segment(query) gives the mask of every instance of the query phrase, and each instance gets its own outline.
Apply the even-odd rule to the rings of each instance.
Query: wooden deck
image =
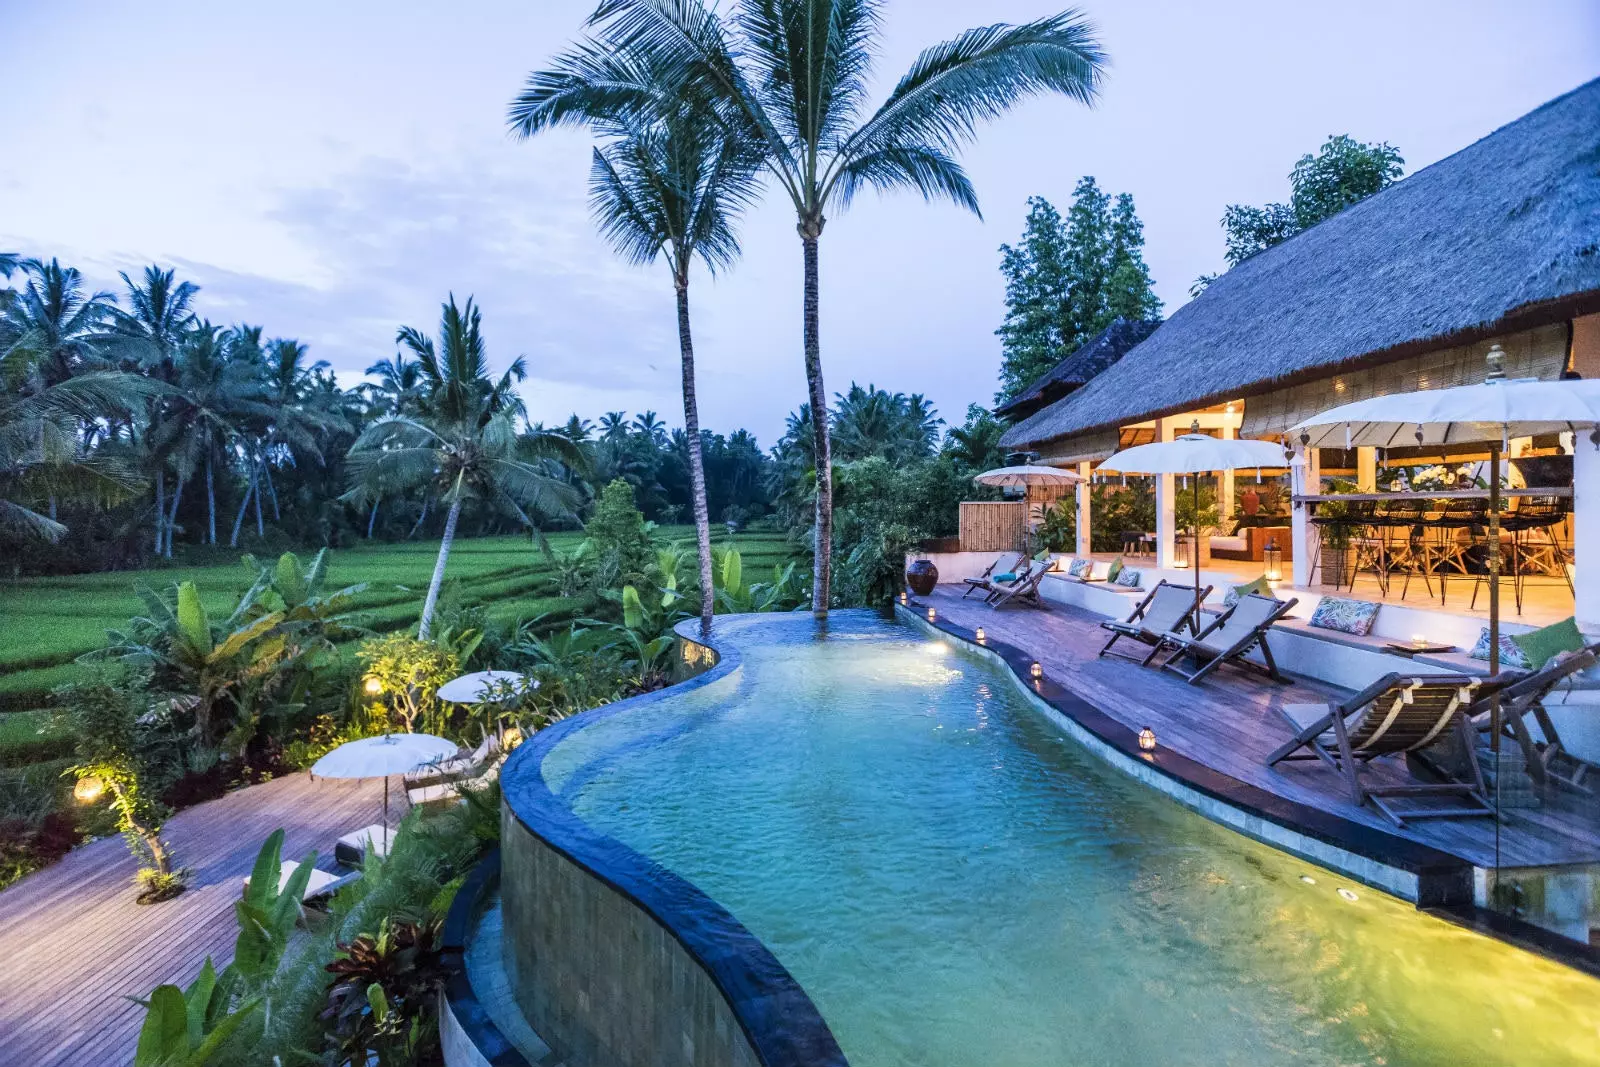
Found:
[[[1318,762],[1286,764],[1281,771],[1267,768],[1264,758],[1292,735],[1277,709],[1284,703],[1335,702],[1350,694],[1318,682],[1300,679],[1292,685],[1275,684],[1251,672],[1226,668],[1195,686],[1175,675],[1112,656],[1097,656],[1110,634],[1099,627],[1100,615],[1051,602],[1048,612],[1020,606],[994,610],[975,597],[963,601],[959,586],[943,585],[922,601],[937,608],[940,618],[972,630],[982,624],[989,636],[1030,652],[1052,678],[1107,715],[1134,730],[1150,726],[1161,745],[1237,780],[1362,825],[1397,833],[1483,867],[1534,867],[1600,863],[1600,810],[1555,800],[1543,807],[1511,809],[1498,827],[1492,818],[1412,821],[1402,831],[1370,808],[1352,804],[1344,778]],[[1376,778],[1397,783],[1410,780],[1403,762],[1388,758],[1375,762]]]
[[[296,858],[317,850],[319,867],[330,869],[336,837],[381,819],[382,781],[312,780],[302,773],[238,791],[182,812],[169,823],[167,835],[179,863],[191,869],[191,889],[174,900],[145,908],[135,904],[132,878],[137,867],[120,837],[99,840],[77,849],[56,865],[29,876],[0,894],[0,1064],[34,1067],[57,1064],[110,1066],[131,1062],[144,1011],[125,997],[146,995],[160,983],[189,984],[209,954],[220,969],[230,958],[237,930],[232,906],[266,836],[280,827],[286,830],[285,858]]]

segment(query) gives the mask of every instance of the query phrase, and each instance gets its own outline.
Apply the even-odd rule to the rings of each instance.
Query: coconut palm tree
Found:
[[[148,265],[138,283],[125,272],[120,275],[126,288],[129,310],[112,307],[102,341],[104,348],[127,370],[137,372],[169,385],[176,381],[175,358],[196,318],[192,304],[200,288],[192,281],[176,282],[174,270],[162,271],[157,265]],[[143,427],[131,427],[135,446],[142,453],[144,469],[153,470],[155,487],[155,553],[162,554],[170,537],[165,500],[167,457],[151,449],[148,433],[140,432],[160,420],[152,405],[143,412]]]
[[[692,263],[698,258],[711,273],[731,265],[739,250],[732,223],[754,193],[755,167],[738,142],[722,136],[718,125],[683,109],[661,116],[647,126],[603,130],[618,134],[594,152],[590,185],[590,206],[602,234],[625,260],[643,266],[665,257],[676,295],[682,393],[693,513],[697,540],[702,630],[709,632],[715,605],[705,469],[699,419],[688,292]],[[632,428],[658,450],[667,446],[667,429],[652,410],[636,416]]]
[[[438,346],[418,329],[402,327],[396,340],[413,353],[422,370],[424,393],[421,409],[416,415],[390,415],[375,422],[358,437],[348,456],[351,486],[346,500],[369,500],[376,492],[427,488],[449,507],[437,559],[420,618],[419,637],[427,639],[463,504],[470,498],[509,516],[538,533],[538,520],[570,516],[578,497],[572,488],[540,470],[539,461],[550,457],[580,470],[586,465],[581,449],[564,435],[552,432],[517,434],[516,419],[525,414],[514,384],[525,377],[525,362],[519,357],[497,381],[489,376],[479,309],[470,298],[459,308],[453,296],[443,305]]]
[[[1089,23],[1074,10],[1025,24],[979,27],[925,50],[876,111],[866,115],[867,87],[881,29],[882,0],[734,0],[732,21],[726,22],[703,0],[605,0],[590,20],[596,34],[533,75],[510,109],[513,127],[526,134],[558,124],[629,121],[661,110],[664,101],[688,99],[714,110],[731,136],[759,147],[768,173],[793,202],[803,253],[804,358],[812,411],[827,411],[819,341],[818,244],[830,210],[843,209],[862,189],[908,189],[978,211],[976,194],[954,155],[973,138],[979,122],[995,118],[1029,97],[1054,91],[1089,105],[1096,97],[1105,61]],[[825,616],[830,598],[832,512],[829,419],[814,418],[816,548],[812,611]]]

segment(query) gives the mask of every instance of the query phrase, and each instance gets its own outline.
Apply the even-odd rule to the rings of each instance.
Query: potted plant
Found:
[[[1317,505],[1317,518],[1327,521],[1320,526],[1322,584],[1336,586],[1349,584],[1354,571],[1353,523],[1339,521],[1350,517],[1350,507],[1345,501],[1323,501]],[[1329,487],[1336,493],[1347,493],[1356,491],[1354,483],[1334,480]]]

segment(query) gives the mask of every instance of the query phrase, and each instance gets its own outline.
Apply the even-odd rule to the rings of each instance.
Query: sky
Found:
[[[10,88],[0,112],[0,250],[63,259],[105,290],[154,260],[203,286],[198,307],[212,321],[262,324],[269,336],[296,336],[349,380],[392,352],[398,325],[436,330],[441,300],[477,296],[492,363],[527,357],[529,417],[546,422],[650,409],[682,424],[673,291],[664,267],[625,266],[596,235],[585,204],[590,138],[567,130],[520,142],[506,133],[505,109],[525,78],[578,35],[595,0],[227,4],[190,0],[153,4],[0,0],[0,64]],[[1131,193],[1146,227],[1146,258],[1168,315],[1185,302],[1193,279],[1222,267],[1224,205],[1286,200],[1291,165],[1335,132],[1397,145],[1411,174],[1600,73],[1600,4],[1594,1],[1350,0],[1344,4],[1084,2],[1111,62],[1102,97],[1094,109],[1056,99],[1032,101],[985,129],[962,157],[983,204],[983,218],[903,194],[865,196],[829,220],[820,251],[823,361],[830,393],[856,382],[928,395],[951,423],[995,392],[1005,292],[997,248],[1019,235],[1030,194],[1065,206],[1080,175],[1093,174],[1106,191]],[[801,354],[801,251],[788,202],[770,194],[743,222],[744,258],[723,277],[696,276],[692,291],[702,425],[725,432],[743,425],[769,446],[806,393]],[[977,23],[1029,20],[1056,10],[1044,0],[888,0],[875,103],[923,49]]]

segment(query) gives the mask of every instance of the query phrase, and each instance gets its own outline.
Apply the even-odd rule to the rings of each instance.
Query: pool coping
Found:
[[[558,744],[579,730],[621,714],[667,701],[733,678],[743,665],[738,649],[714,633],[702,636],[695,618],[676,626],[681,663],[694,668],[704,657],[690,650],[705,649],[715,662],[706,670],[666,688],[586,711],[540,730],[512,752],[500,776],[505,807],[529,833],[639,908],[674,938],[711,979],[728,1004],[762,1067],[848,1067],[848,1063],[830,1028],[806,992],[768,947],[721,905],[688,880],[585,823],[550,787],[543,776],[543,759]],[[720,616],[728,621],[782,616]]]
[[[451,971],[442,994],[446,1011],[441,1013],[441,1030],[448,1019],[489,1067],[534,1067],[498,1027],[479,998],[467,971],[465,960],[476,914],[486,896],[497,886],[500,874],[500,848],[496,846],[488,851],[470,870],[452,900],[441,929],[441,951],[443,962]]]
[[[1110,765],[1217,823],[1255,840],[1407,900],[1426,913],[1600,978],[1600,950],[1476,903],[1474,864],[1431,846],[1273,794],[1168,749],[1140,750],[1138,731],[1107,714],[1047,674],[1038,679],[1030,678],[1034,657],[1014,645],[988,637],[980,644],[975,631],[938,617],[926,619],[927,603],[912,598],[895,608],[897,617],[923,632],[960,640],[966,650],[1007,666],[1013,684],[1054,718],[1075,740]]]

